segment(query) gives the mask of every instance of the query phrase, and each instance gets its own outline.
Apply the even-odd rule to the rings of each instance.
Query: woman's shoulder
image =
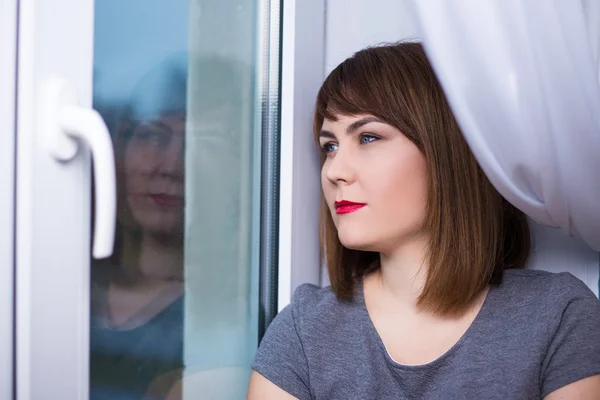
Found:
[[[547,271],[522,269],[505,270],[503,281],[497,290],[501,293],[505,300],[521,307],[544,307],[549,315],[561,315],[575,302],[588,303],[583,308],[589,308],[592,313],[596,309],[600,309],[600,303],[597,297],[587,285],[569,272],[556,273]],[[583,311],[581,307],[577,307],[579,312]]]
[[[502,302],[510,303],[510,310],[498,305],[505,317],[499,317],[505,330],[512,323],[511,331],[517,338],[527,338],[519,347],[519,353],[513,357],[523,359],[527,351],[542,350],[539,361],[541,385],[543,396],[566,385],[596,374],[600,371],[600,301],[586,284],[568,272],[555,273],[532,270],[510,270],[505,273],[504,281],[501,286],[505,288]],[[536,337],[542,340],[536,342]]]
[[[292,296],[291,302],[294,306],[306,308],[329,306],[337,302],[337,300],[334,292],[330,286],[322,287],[309,283],[305,283],[298,286],[295,290]]]
[[[354,314],[358,311],[359,299],[359,293],[355,295],[353,300],[348,301],[339,299],[336,295],[331,286],[322,287],[312,284],[302,284],[296,288],[293,295],[290,303],[287,309],[291,313],[296,324],[302,326],[323,326],[341,322]]]
[[[522,292],[532,295],[538,295],[542,293],[549,294],[550,290],[557,297],[561,297],[568,298],[572,297],[595,298],[594,294],[588,286],[569,272],[550,272],[541,270],[523,269],[510,269],[505,271],[501,287],[509,291]]]

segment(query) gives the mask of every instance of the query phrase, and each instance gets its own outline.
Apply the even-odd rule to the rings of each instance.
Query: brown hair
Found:
[[[316,141],[325,119],[336,121],[338,115],[372,115],[397,128],[418,147],[426,159],[429,177],[427,208],[424,228],[429,238],[429,251],[426,256],[427,278],[418,302],[419,306],[440,315],[450,315],[462,313],[488,284],[501,282],[503,269],[524,267],[530,251],[530,233],[525,215],[510,204],[497,192],[478,165],[463,136],[421,44],[412,41],[364,49],[345,61],[330,73],[318,93],[313,129]],[[347,249],[340,242],[329,210],[322,197],[321,218],[321,249],[325,256],[332,287],[339,299],[350,300],[354,293],[355,281],[379,267],[379,254]]]

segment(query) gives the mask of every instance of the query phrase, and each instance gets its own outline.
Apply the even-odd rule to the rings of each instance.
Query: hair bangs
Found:
[[[335,121],[342,115],[349,116],[368,114],[387,120],[380,112],[382,99],[380,90],[381,85],[373,83],[379,75],[368,70],[372,68],[372,60],[363,60],[359,53],[342,63],[332,71],[323,84],[317,96],[314,123],[314,134],[316,139],[325,119]]]

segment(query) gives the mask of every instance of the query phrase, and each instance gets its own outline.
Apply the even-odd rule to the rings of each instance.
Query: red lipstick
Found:
[[[360,209],[366,205],[365,203],[357,203],[349,201],[343,200],[341,201],[336,201],[334,204],[336,211],[337,214],[345,214],[350,213],[356,211]]]
[[[164,194],[153,194],[149,196],[154,204],[167,207],[180,207],[184,205],[184,199],[180,196]]]

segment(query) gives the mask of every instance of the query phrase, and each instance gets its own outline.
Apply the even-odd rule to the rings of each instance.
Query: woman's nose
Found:
[[[355,172],[352,161],[352,153],[347,149],[340,148],[334,152],[333,156],[325,165],[325,176],[331,183],[336,184],[342,183],[349,184],[353,182],[355,178]]]
[[[169,145],[164,148],[162,154],[161,161],[158,166],[158,172],[162,175],[178,178],[183,178],[185,165],[184,156],[185,158],[184,149],[184,139],[183,135],[173,135],[172,139],[169,144]]]

